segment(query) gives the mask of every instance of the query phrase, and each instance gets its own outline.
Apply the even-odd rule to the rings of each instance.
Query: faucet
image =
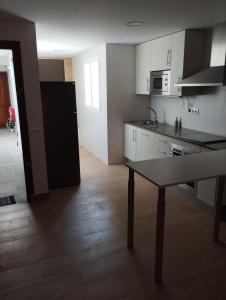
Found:
[[[154,122],[157,124],[158,123],[157,114],[155,110],[150,106],[146,106],[145,109],[147,109],[153,112],[154,114]]]

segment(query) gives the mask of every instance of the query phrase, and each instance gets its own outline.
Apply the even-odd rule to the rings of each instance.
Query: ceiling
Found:
[[[186,28],[203,27],[211,26],[219,22],[226,20],[226,0],[220,0],[158,0],[90,0],[1,0],[0,5],[1,9],[32,21],[36,22],[37,32],[38,50],[39,56],[71,56],[82,51],[92,48],[101,43],[131,43],[135,44]],[[137,28],[125,26],[125,23],[132,20],[139,20],[145,22],[145,25]]]

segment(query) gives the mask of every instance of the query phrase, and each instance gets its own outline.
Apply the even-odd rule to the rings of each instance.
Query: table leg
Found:
[[[134,171],[131,169],[129,169],[129,173],[128,190],[128,219],[127,238],[127,246],[130,250],[131,249],[133,248],[134,230]]]
[[[156,233],[156,238],[155,257],[155,280],[156,282],[160,282],[162,278],[162,274],[163,254],[164,234],[164,230],[165,210],[165,187],[160,187],[158,193],[157,216]]]
[[[217,184],[216,201],[215,213],[214,226],[213,237],[213,241],[217,242],[219,239],[219,235],[220,225],[222,213],[223,196],[224,190],[224,183],[225,179],[224,177],[220,177],[218,180]]]

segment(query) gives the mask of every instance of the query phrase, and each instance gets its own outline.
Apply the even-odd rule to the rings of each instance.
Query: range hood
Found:
[[[225,66],[217,66],[213,67],[210,67],[199,72],[194,74],[195,75],[190,76],[183,80],[179,83],[175,84],[175,86],[188,87],[192,87],[199,86],[197,87],[208,86],[222,86],[224,81]]]
[[[214,26],[212,38],[211,57],[210,67],[205,69],[186,78],[175,84],[175,86],[184,87],[192,87],[219,86],[226,85],[226,46],[226,22]]]

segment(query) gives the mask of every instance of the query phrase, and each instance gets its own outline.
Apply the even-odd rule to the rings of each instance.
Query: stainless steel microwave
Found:
[[[170,95],[170,75],[171,71],[170,70],[167,70],[163,71],[157,71],[151,72],[150,89],[151,96],[152,95]]]

